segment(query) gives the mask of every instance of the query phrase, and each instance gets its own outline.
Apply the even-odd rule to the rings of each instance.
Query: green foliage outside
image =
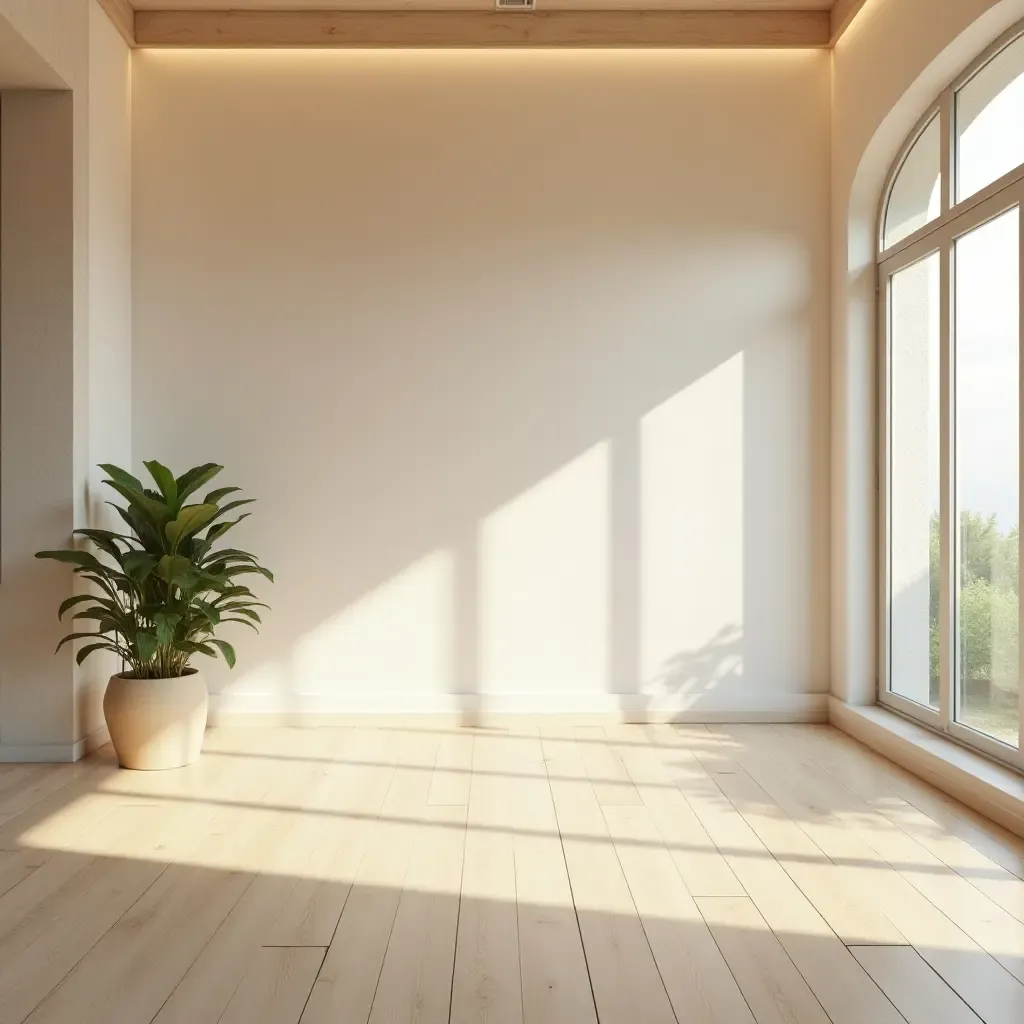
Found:
[[[960,548],[961,558],[959,604],[960,670],[963,683],[990,684],[1015,691],[1017,685],[1019,640],[1019,531],[1017,526],[1004,535],[1000,530],[995,516],[986,517],[974,512],[964,512],[961,516]],[[931,677],[936,690],[939,674],[939,628],[940,532],[938,516],[931,519],[930,562]]]

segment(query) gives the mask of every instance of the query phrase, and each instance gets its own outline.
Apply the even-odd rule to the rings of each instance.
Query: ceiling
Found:
[[[264,47],[381,47],[674,48],[820,48],[834,45],[867,0],[535,0],[537,14],[526,17],[519,12],[495,11],[496,0],[98,0],[129,44],[147,47]]]
[[[137,10],[173,9],[178,10],[309,10],[484,9],[494,9],[494,0],[334,0],[200,0],[130,0]],[[537,9],[661,9],[715,11],[758,10],[830,10],[834,0],[536,0]]]

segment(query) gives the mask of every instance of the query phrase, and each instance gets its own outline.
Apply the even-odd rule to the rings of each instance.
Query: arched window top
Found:
[[[879,252],[885,258],[1024,176],[1024,24],[1019,25],[980,58],[942,94],[908,140],[895,165],[884,193],[879,236]]]
[[[937,112],[931,115],[926,125],[909,148],[889,191],[884,221],[882,248],[887,250],[941,216],[941,114]]]
[[[1020,512],[1024,506],[1022,377],[1024,337],[1024,26],[1023,22],[973,64],[943,92],[908,139],[890,175],[878,224],[880,564],[879,701],[1024,771],[1024,621],[1021,616]]]

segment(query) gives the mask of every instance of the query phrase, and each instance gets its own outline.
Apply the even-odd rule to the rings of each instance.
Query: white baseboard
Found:
[[[110,742],[109,732],[105,724],[92,733],[80,740],[76,744],[76,750],[80,752],[77,755],[76,760],[94,752]]]
[[[1024,777],[1019,773],[878,705],[862,707],[847,705],[835,698],[830,698],[829,708],[831,724],[928,783],[1019,836],[1024,837]]]
[[[0,743],[0,763],[73,763],[109,742],[109,735],[105,726],[95,732],[72,743],[40,744],[14,744]]]
[[[658,696],[635,694],[538,695],[534,694],[455,695],[389,694],[386,702],[367,695],[299,694],[283,697],[279,694],[240,694],[231,692],[211,696],[210,724],[216,726],[256,725],[261,726],[316,726],[339,725],[370,718],[401,719],[427,716],[455,721],[549,717],[570,718],[581,723],[592,720],[685,722],[692,723],[825,723],[828,719],[828,696],[824,694],[775,694],[759,700],[717,697],[713,694]]]
[[[78,760],[84,754],[79,751],[79,744],[61,744],[0,744],[0,763],[70,763]]]

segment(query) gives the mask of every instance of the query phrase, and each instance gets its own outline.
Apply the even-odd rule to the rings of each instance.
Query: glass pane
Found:
[[[893,692],[927,706],[939,707],[939,571],[938,524],[940,492],[939,459],[939,362],[940,256],[936,254],[893,275],[891,279],[890,307],[890,687]]]
[[[908,154],[894,182],[887,205],[884,230],[883,249],[887,249],[938,217],[941,211],[940,190],[940,123],[937,115],[925,129]]]
[[[956,246],[956,397],[956,490],[959,533],[958,651],[956,715],[960,722],[1016,747],[1019,740],[1019,608],[1019,211],[1015,209],[960,239]]]
[[[1024,36],[1001,52],[978,72],[958,93],[956,103],[957,146],[957,201],[968,198],[1024,162]]]

